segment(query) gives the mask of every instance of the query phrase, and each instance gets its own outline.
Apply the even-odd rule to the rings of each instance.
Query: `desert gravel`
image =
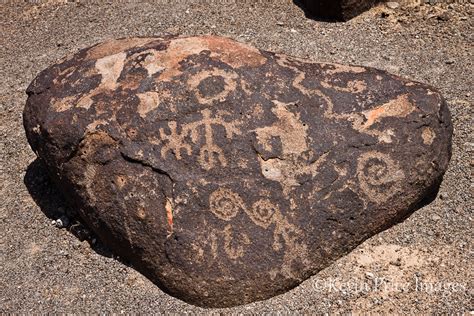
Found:
[[[100,2],[91,3],[59,1],[37,2],[3,2],[0,6],[0,167],[0,312],[30,312],[253,313],[323,313],[346,312],[415,313],[468,313],[473,311],[473,196],[472,169],[474,165],[473,112],[473,20],[474,6],[470,4],[440,4],[415,7],[399,6],[394,9],[381,5],[346,23],[330,23],[308,19],[300,8],[288,0],[256,1],[185,1],[157,0],[153,2]],[[375,67],[438,87],[448,101],[453,117],[454,131],[452,160],[436,201],[418,211],[404,222],[368,240],[351,253],[288,293],[260,302],[225,310],[208,310],[189,305],[164,293],[145,278],[114,256],[81,225],[49,182],[41,165],[27,144],[22,125],[22,111],[26,98],[25,89],[37,73],[65,55],[106,39],[140,35],[149,36],[163,34],[217,34],[252,44],[256,47],[318,61],[349,63]]]

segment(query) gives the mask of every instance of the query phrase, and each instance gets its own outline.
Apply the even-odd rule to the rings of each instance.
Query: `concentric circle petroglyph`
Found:
[[[239,76],[234,72],[230,71],[216,68],[211,70],[204,70],[192,76],[188,80],[188,84],[190,88],[194,93],[200,104],[211,104],[216,101],[222,101],[232,92],[236,89],[237,85],[236,80]],[[219,91],[209,95],[203,95],[202,89],[199,89],[200,85],[204,83],[207,80],[213,78],[222,79],[224,83],[223,87]]]
[[[228,221],[237,215],[240,210],[244,208],[244,203],[241,197],[236,193],[228,189],[223,188],[219,188],[210,195],[209,199],[209,203],[211,212],[219,218],[223,220]]]
[[[269,199],[261,199],[253,204],[251,208],[246,209],[247,213],[254,223],[264,228],[266,228],[271,224],[273,215],[278,211],[277,206],[272,203]]]

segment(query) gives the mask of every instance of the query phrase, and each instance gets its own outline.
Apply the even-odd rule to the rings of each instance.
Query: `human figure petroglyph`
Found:
[[[181,135],[177,130],[177,122],[172,121],[167,124],[170,130],[170,134],[166,134],[163,128],[159,128],[160,139],[168,141],[161,149],[161,155],[164,159],[169,151],[172,151],[175,156],[178,160],[182,159],[181,151],[184,150],[186,154],[190,156],[192,152],[191,144],[186,143],[185,137],[187,137],[187,134],[183,129]]]
[[[244,255],[245,247],[251,243],[250,239],[247,234],[235,232],[230,224],[225,227],[223,232],[224,238],[224,250],[230,259],[236,260]]]
[[[161,139],[168,142],[161,148],[161,157],[166,158],[167,153],[171,151],[178,160],[182,159],[182,151],[190,157],[192,154],[192,148],[187,139],[188,135],[193,143],[197,143],[201,136],[204,137],[205,143],[199,150],[198,160],[202,168],[206,170],[210,170],[218,163],[224,167],[228,164],[223,150],[214,142],[213,125],[219,125],[225,128],[226,138],[232,138],[242,132],[237,127],[241,123],[237,121],[231,122],[227,122],[218,114],[212,117],[210,109],[205,109],[201,111],[202,119],[191,123],[181,125],[181,132],[179,132],[177,122],[172,121],[167,124],[171,132],[168,135],[163,127],[159,129]],[[200,135],[199,129],[204,129],[203,135]]]

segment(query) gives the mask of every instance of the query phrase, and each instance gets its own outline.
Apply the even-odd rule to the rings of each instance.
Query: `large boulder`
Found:
[[[85,49],[40,73],[27,89],[28,98],[24,113],[24,124],[31,147],[46,165],[51,176],[83,220],[108,246],[168,293],[196,305],[211,307],[231,306],[268,298],[291,289],[350,251],[366,239],[401,221],[433,196],[447,167],[450,156],[452,127],[447,106],[441,95],[431,87],[370,68],[312,62],[264,51],[222,37],[196,37],[135,38],[114,40]]]

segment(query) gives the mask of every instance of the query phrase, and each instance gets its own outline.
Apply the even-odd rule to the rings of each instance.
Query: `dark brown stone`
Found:
[[[212,37],[122,39],[100,44],[84,50],[41,72],[29,87],[24,122],[29,142],[69,201],[78,209],[82,218],[105,243],[168,293],[196,305],[217,307],[237,305],[268,298],[290,289],[350,251],[366,239],[404,219],[436,192],[450,158],[452,128],[448,109],[441,95],[429,86],[400,78],[372,68],[315,63],[259,50],[226,38]]]
[[[302,0],[303,6],[312,16],[325,19],[346,21],[356,16],[369,9],[377,3],[381,2],[381,0]]]

